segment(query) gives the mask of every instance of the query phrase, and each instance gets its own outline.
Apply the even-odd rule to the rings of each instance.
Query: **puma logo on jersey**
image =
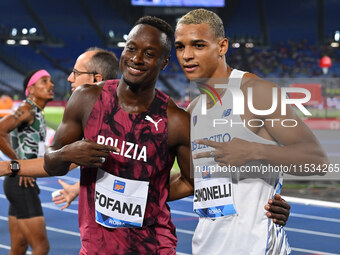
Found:
[[[161,119],[160,118],[157,122],[152,119],[149,115],[146,115],[145,120],[147,120],[154,124],[157,132],[158,130],[158,123],[163,120]]]

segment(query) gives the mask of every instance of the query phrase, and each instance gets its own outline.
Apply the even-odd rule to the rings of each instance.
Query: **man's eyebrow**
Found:
[[[150,46],[145,49],[147,50],[157,50],[158,48]]]
[[[199,40],[194,40],[191,42],[195,44],[196,43],[205,43],[208,41],[201,39],[197,39]]]
[[[158,48],[157,47],[150,46],[146,47],[145,51],[146,50],[157,50]],[[131,41],[127,42],[126,46],[127,44],[127,46],[131,44],[135,46],[138,45],[134,42],[136,41]]]
[[[196,39],[198,40],[193,40],[192,39],[191,44],[201,43],[205,43],[208,41],[201,39]],[[175,44],[182,44],[182,42],[180,41],[175,41]]]

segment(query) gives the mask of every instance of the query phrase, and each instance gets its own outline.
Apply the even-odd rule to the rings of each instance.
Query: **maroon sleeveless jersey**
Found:
[[[84,137],[98,143],[112,144],[122,151],[118,154],[111,153],[101,168],[112,175],[132,180],[149,181],[149,187],[144,219],[142,227],[126,228],[107,228],[95,222],[95,189],[97,168],[82,167],[81,172],[79,200],[79,223],[82,246],[80,254],[148,254],[175,254],[177,239],[174,226],[171,220],[170,209],[166,202],[169,191],[169,174],[174,161],[174,155],[169,151],[168,142],[167,116],[168,96],[157,90],[154,100],[146,111],[138,114],[130,114],[122,110],[118,104],[117,93],[118,79],[106,82],[93,108],[84,131]]]

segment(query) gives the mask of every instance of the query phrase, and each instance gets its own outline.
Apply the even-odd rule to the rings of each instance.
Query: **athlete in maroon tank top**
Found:
[[[71,162],[82,166],[79,205],[79,219],[82,244],[80,254],[125,254],[136,254],[155,255],[175,254],[177,239],[166,200],[173,200],[192,194],[193,189],[190,177],[190,117],[184,110],[177,107],[175,103],[164,94],[155,89],[159,73],[168,65],[173,32],[168,23],[154,17],[144,17],[138,21],[129,34],[126,45],[120,59],[120,69],[123,77],[118,81],[109,81],[104,84],[80,86],[72,95],[65,110],[63,120],[56,133],[52,144],[45,156],[45,168],[49,175],[61,175],[66,173]],[[170,179],[169,176],[175,155],[182,173]]]
[[[146,111],[136,114],[129,114],[119,107],[117,99],[117,87],[118,81],[107,81],[103,88],[100,96],[95,104],[87,122],[84,133],[86,138],[98,143],[120,147],[120,154],[110,154],[101,168],[111,174],[124,178],[149,182],[146,210],[142,228],[120,228],[112,229],[101,226],[95,220],[94,204],[96,176],[97,170],[92,168],[82,167],[79,201],[79,211],[84,213],[79,215],[80,230],[82,234],[82,247],[89,254],[94,254],[100,250],[112,249],[118,254],[155,254],[163,249],[169,252],[176,247],[177,239],[175,233],[175,228],[171,221],[169,208],[166,203],[169,190],[169,175],[174,159],[174,155],[169,153],[168,145],[167,108],[169,97],[158,90],[154,99]],[[114,208],[114,203],[108,206]]]

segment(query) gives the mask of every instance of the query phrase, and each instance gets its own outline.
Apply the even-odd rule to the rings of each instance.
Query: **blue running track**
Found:
[[[293,250],[292,254],[325,254],[329,255],[340,254],[340,209],[291,203],[292,207],[289,222],[285,228],[288,234],[288,238]],[[75,200],[68,209],[61,211],[59,206],[55,206],[51,200],[51,192],[60,188],[58,178],[52,177],[50,178],[39,178],[38,181],[41,191],[40,197],[42,202],[48,231],[48,236],[50,243],[50,255],[71,255],[78,254],[80,246],[80,240],[78,227],[77,204]],[[198,220],[196,216],[192,211],[192,198],[186,198],[179,201],[171,202],[170,205],[172,212],[173,221],[177,228],[178,242],[177,254],[191,254],[191,241],[194,230]],[[0,254],[7,254],[10,246],[10,240],[7,223],[7,218],[8,204],[3,191],[3,176],[0,180]],[[75,183],[79,178],[79,170],[73,170],[66,176],[60,178],[69,183]]]

